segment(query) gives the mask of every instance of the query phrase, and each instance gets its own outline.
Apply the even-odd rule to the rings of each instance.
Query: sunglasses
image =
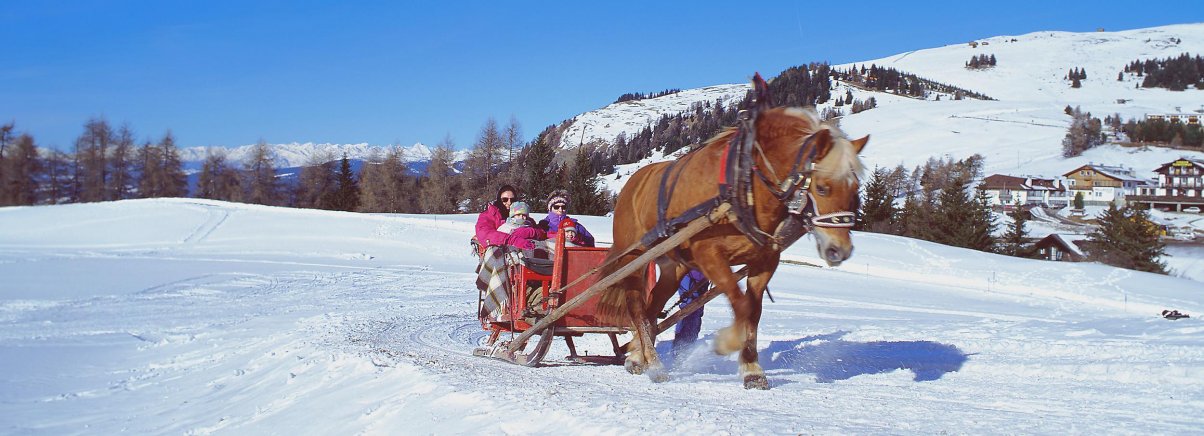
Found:
[[[504,203],[509,203],[513,201],[514,199],[514,197],[500,197],[500,200]]]
[[[555,204],[551,206],[551,209],[556,210],[564,210],[566,209],[566,205],[564,204]]]

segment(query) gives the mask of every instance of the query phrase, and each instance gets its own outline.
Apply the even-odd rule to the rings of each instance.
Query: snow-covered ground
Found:
[[[1103,266],[1033,261],[969,251],[892,236],[857,233],[855,257],[838,269],[783,263],[770,286],[776,302],[767,302],[758,341],[772,390],[744,391],[733,359],[708,352],[713,333],[731,319],[725,299],[708,305],[701,345],[686,356],[666,357],[673,380],[657,385],[620,367],[573,364],[559,358],[567,352],[557,343],[546,367],[527,368],[469,355],[485,336],[475,319],[474,261],[467,244],[475,216],[370,215],[264,207],[190,199],[163,199],[0,209],[0,432],[9,434],[320,433],[628,434],[635,433],[742,434],[825,433],[1121,433],[1194,434],[1204,427],[1204,290],[1200,282]],[[787,260],[818,264],[811,239],[804,239],[786,253]],[[612,239],[608,218],[582,217],[599,240]],[[594,354],[609,351],[605,338],[589,338],[578,344]],[[1157,316],[1162,309],[1177,309],[1194,317],[1172,322]]]

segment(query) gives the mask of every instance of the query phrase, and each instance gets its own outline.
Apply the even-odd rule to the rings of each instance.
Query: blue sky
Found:
[[[259,141],[394,144],[437,143],[449,134],[458,148],[469,148],[490,116],[503,125],[516,118],[528,140],[547,126],[610,103],[621,94],[744,82],[755,70],[770,78],[787,67],[815,61],[846,63],[998,35],[1014,35],[1043,30],[1088,31],[1117,30],[1204,21],[1204,14],[1189,2],[1051,2],[1047,1],[915,2],[730,2],[571,2],[221,1],[5,1],[0,10],[0,124],[12,121],[41,145],[69,150],[88,118],[103,117],[116,126],[128,122],[140,139],[157,138],[170,128],[181,146],[239,146]]]

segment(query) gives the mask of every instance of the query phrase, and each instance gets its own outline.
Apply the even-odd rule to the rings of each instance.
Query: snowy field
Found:
[[[547,367],[527,368],[469,355],[485,337],[474,317],[477,295],[467,242],[475,216],[385,216],[274,208],[184,198],[0,209],[0,434],[195,434],[199,433],[282,434],[582,434],[682,433],[686,434],[1047,433],[1198,434],[1204,421],[1204,285],[1196,281],[1089,264],[1067,264],[1010,258],[884,235],[857,234],[854,258],[838,269],[784,263],[770,286],[777,302],[766,304],[759,345],[772,390],[747,392],[738,381],[734,359],[709,353],[712,334],[731,320],[724,298],[709,304],[699,347],[686,355],[666,358],[673,380],[657,385],[620,367],[573,364],[563,360],[563,344],[551,350]],[[806,238],[786,253],[789,260],[816,264],[813,242]],[[601,241],[612,239],[607,218],[584,217],[583,221]],[[1170,322],[1156,314],[1172,307],[1194,317]],[[603,337],[583,344],[593,354],[609,351]],[[667,351],[668,332],[658,347]]]

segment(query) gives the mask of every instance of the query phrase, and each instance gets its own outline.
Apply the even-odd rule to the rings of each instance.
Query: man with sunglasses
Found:
[[[547,238],[554,238],[556,234],[561,228],[561,222],[568,217],[567,212],[567,208],[569,204],[569,193],[562,189],[554,191],[549,197],[548,202],[548,213],[547,217],[540,221],[538,227],[547,231]],[[589,247],[595,246],[595,239],[578,220],[573,220],[576,224],[576,237],[572,240],[568,241],[578,246]]]
[[[530,250],[534,248],[533,240],[546,238],[546,232],[536,227],[525,227],[515,229],[509,234],[497,230],[510,215],[510,205],[516,201],[517,191],[512,185],[504,185],[499,190],[495,201],[489,204],[484,211],[479,214],[475,229],[476,241],[485,246],[503,246],[507,245],[526,250]]]

